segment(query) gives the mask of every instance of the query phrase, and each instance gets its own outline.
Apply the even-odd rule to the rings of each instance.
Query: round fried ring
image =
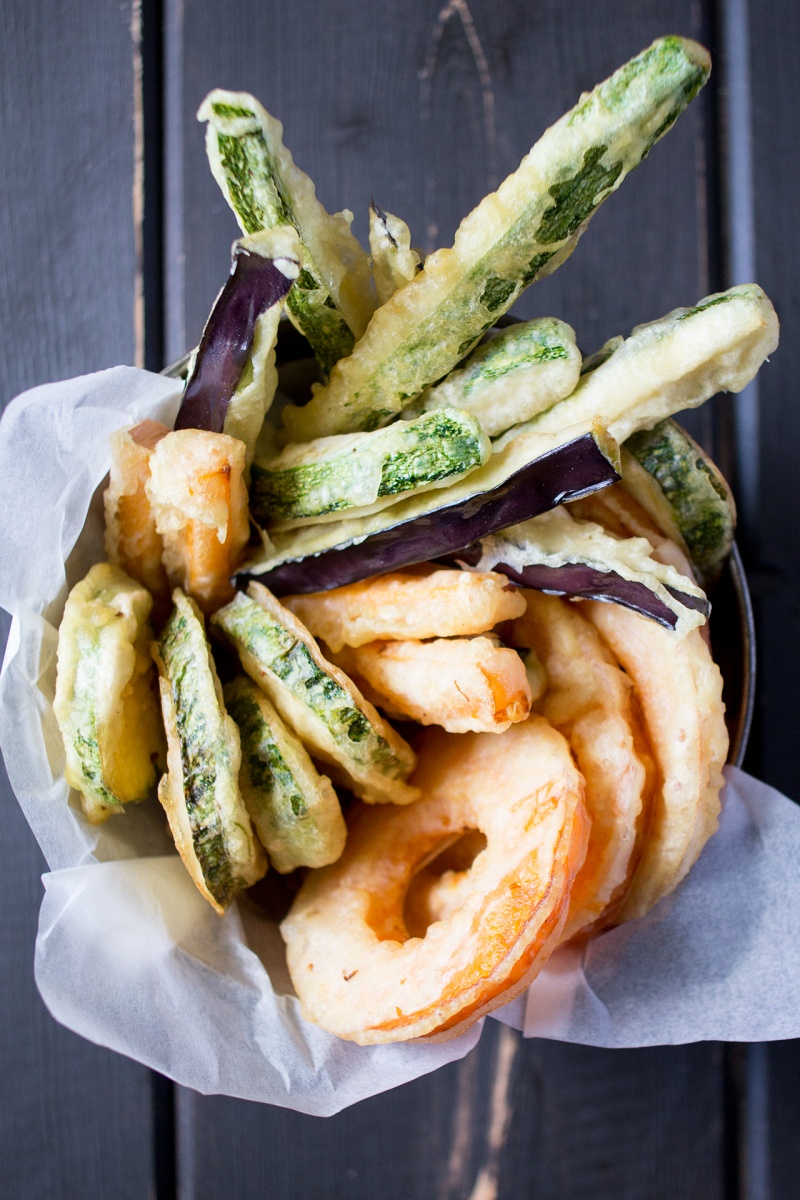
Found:
[[[422,799],[406,807],[362,808],[349,834],[345,851],[338,863],[310,873],[282,927],[289,968],[305,1017],[342,1038],[369,1044],[435,1036],[437,1040],[455,1036],[487,1012],[513,998],[528,985],[559,940],[573,878],[584,860],[589,827],[583,804],[583,782],[563,737],[537,715],[499,735],[485,733],[456,735],[432,728],[423,734],[414,784],[422,789]],[[403,918],[403,904],[413,876],[466,831],[478,829],[487,843],[470,868],[471,885],[457,911],[430,925],[423,937],[410,937]]]

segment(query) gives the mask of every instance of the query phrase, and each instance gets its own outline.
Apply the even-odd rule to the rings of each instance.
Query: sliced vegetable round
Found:
[[[156,763],[163,753],[163,738],[155,689],[155,676],[149,651],[151,633],[148,621],[153,602],[147,591],[117,566],[97,563],[70,592],[59,631],[56,689],[53,708],[64,740],[67,782],[81,793],[83,811],[91,823],[102,823],[110,814],[122,812],[123,804],[144,799],[156,782]]]
[[[173,594],[174,608],[153,652],[159,669],[163,718],[167,733],[167,772],[159,786],[159,799],[166,812],[177,849],[196,886],[217,912],[222,913],[238,892],[260,879],[267,869],[267,859],[256,838],[239,790],[240,742],[236,726],[226,712],[221,689],[205,635],[203,616],[193,601],[177,589]]]
[[[569,434],[552,436],[523,435],[457,484],[437,492],[409,498],[369,517],[313,526],[273,537],[271,547],[249,560],[237,574],[236,581],[241,588],[250,577],[262,580],[278,595],[322,591],[447,555],[498,529],[511,525],[616,481],[616,445],[597,430],[569,441]]]
[[[318,773],[304,747],[285,725],[263,692],[249,678],[239,677],[224,687],[225,704],[239,731],[242,755],[239,782],[245,805],[272,864],[281,873],[289,872],[301,866],[320,867],[336,861],[345,846],[346,828],[337,796],[329,779]]]
[[[337,520],[340,511],[357,507],[359,517],[396,502],[394,498],[453,483],[487,461],[491,451],[489,440],[474,416],[451,408],[429,413],[410,421],[399,421],[384,430],[331,437],[288,447],[268,464],[253,466],[250,493],[250,511],[255,520],[264,525],[288,528],[301,521]]]

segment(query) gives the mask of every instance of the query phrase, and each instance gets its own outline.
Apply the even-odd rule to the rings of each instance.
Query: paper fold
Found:
[[[130,368],[116,369],[35,389],[12,402],[0,425],[0,481],[6,517],[0,548],[0,603],[14,616],[0,680],[0,737],[9,778],[50,866],[36,947],[36,979],[47,1006],[59,1021],[91,1040],[118,1050],[203,1093],[219,1092],[324,1116],[462,1056],[478,1041],[480,1026],[442,1046],[420,1043],[364,1048],[340,1041],[304,1021],[290,989],[277,927],[247,899],[220,920],[200,897],[173,851],[160,807],[153,799],[98,827],[88,826],[63,779],[63,749],[52,712],[57,627],[68,588],[103,556],[101,487],[108,465],[108,437],[113,430],[148,417],[171,424],[180,397],[176,382]],[[765,1040],[800,1036],[800,812],[789,800],[735,768],[728,768],[720,829],[680,888],[645,917],[596,938],[584,951],[559,950],[526,994],[494,1015],[531,1035],[611,1047],[717,1040]]]

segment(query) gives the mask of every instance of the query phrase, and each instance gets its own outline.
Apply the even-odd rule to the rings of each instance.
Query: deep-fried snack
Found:
[[[486,632],[500,622],[520,616],[524,611],[524,601],[503,576],[492,572],[470,572],[422,566],[413,570],[391,573],[324,592],[286,597],[282,603],[300,618],[315,637],[321,639],[336,653],[346,646],[357,647],[376,640],[401,640],[467,636]]]
[[[156,445],[170,432],[167,426],[153,420],[145,420],[136,426],[115,432],[110,438],[110,460],[109,485],[104,494],[105,522],[105,548],[110,561],[120,566],[151,593],[156,607],[165,616],[170,604],[169,584],[163,562],[163,541],[156,527],[155,517],[145,488],[150,476],[150,461]]]
[[[525,988],[543,964],[557,940],[565,916],[570,884],[584,857],[588,827],[582,800],[583,784],[564,739],[543,719],[534,715],[499,738],[484,734],[451,735],[435,729],[424,733],[415,779],[423,798],[406,808],[361,809],[340,862],[309,874],[281,928],[287,947],[287,963],[306,1017],[338,1036],[364,1045],[432,1036],[450,1038]],[[476,857],[469,872],[471,885],[457,911],[429,926],[422,937],[409,937],[402,906],[414,874],[465,833],[477,829],[486,836],[486,849]]]

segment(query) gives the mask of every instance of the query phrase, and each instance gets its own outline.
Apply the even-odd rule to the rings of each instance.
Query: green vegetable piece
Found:
[[[98,825],[113,813],[122,813],[124,804],[146,798],[156,781],[155,761],[162,757],[163,741],[149,644],[152,635],[148,619],[153,603],[148,591],[116,565],[96,564],[70,592],[59,631],[56,688],[53,707],[65,745],[67,782],[80,792],[83,811],[89,821]]]
[[[620,443],[640,429],[650,428],[660,420],[683,409],[697,407],[719,391],[739,392],[754,376],[758,369],[778,344],[779,328],[776,314],[768,298],[757,285],[741,285],[705,299],[691,309],[679,309],[654,322],[638,327],[589,372],[583,375],[573,394],[523,425],[509,430],[495,445],[501,446],[522,431],[553,432],[568,428],[589,429],[596,420]]]
[[[324,371],[329,372],[338,359],[350,353],[355,342],[363,333],[376,304],[368,257],[350,230],[351,213],[328,214],[316,198],[314,184],[295,164],[282,139],[282,126],[252,95],[215,89],[205,98],[198,112],[198,120],[208,123],[206,146],[211,170],[245,234],[285,224],[294,226],[299,235],[304,266],[286,302],[287,312],[293,323],[307,338]]]
[[[732,547],[736,522],[736,509],[729,486],[715,464],[697,443],[672,420],[663,420],[651,430],[638,432],[629,438],[622,449],[623,485],[664,528],[662,509],[667,508],[667,533],[677,530],[677,540],[682,541],[701,579],[708,585],[716,578]]]
[[[404,782],[414,766],[415,757],[410,747],[361,695],[345,674],[325,660],[312,636],[290,611],[282,606],[265,587],[254,583],[246,596],[239,592],[232,602],[213,615],[212,623],[235,647],[245,670],[271,699],[283,719],[316,757],[332,765],[355,793],[368,802],[406,803],[416,798],[419,792]]]
[[[490,445],[477,420],[469,414],[452,409],[442,409],[409,421],[399,421],[381,431],[337,436],[286,448],[280,456],[264,466],[254,465],[250,493],[251,515],[262,524],[288,528],[304,520],[336,520],[343,509],[353,510],[348,516],[362,516],[392,504],[396,496],[405,496],[456,482],[489,459]]]
[[[261,878],[267,869],[266,856],[257,841],[239,789],[240,744],[237,728],[226,712],[221,689],[206,638],[202,614],[193,601],[177,588],[173,595],[174,607],[153,653],[159,669],[162,707],[168,742],[168,771],[159,784],[159,798],[166,812],[178,851],[198,889],[220,914],[239,892]]]
[[[475,414],[488,436],[493,437],[549,408],[574,390],[580,374],[581,356],[575,343],[575,334],[569,325],[557,319],[540,318],[529,322],[520,323],[502,331],[472,352],[461,368],[452,372],[443,382],[422,394],[422,405],[427,411],[449,405]]]
[[[293,442],[383,425],[412,398],[448,373],[529,284],[560,266],[573,250],[589,218],[664,133],[706,81],[710,69],[709,54],[696,43],[675,37],[660,39],[592,91],[542,136],[517,169],[461,223],[452,248],[439,250],[428,258],[422,271],[375,313],[365,334],[349,358],[339,361],[328,382],[303,409],[285,409],[283,417]]]
[[[240,732],[242,759],[239,779],[241,791],[249,813],[272,864],[280,872],[285,873],[301,866],[320,867],[336,861],[345,847],[346,829],[337,796],[328,778],[318,773],[301,743],[287,728],[262,691],[246,677],[240,677],[224,687],[225,703]]]

